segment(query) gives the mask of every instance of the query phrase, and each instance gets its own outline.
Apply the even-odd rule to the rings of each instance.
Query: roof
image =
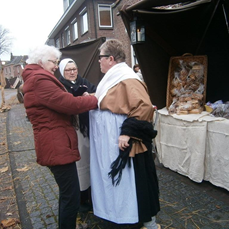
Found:
[[[74,1],[66,10],[59,20],[55,26],[52,30],[48,37],[48,39],[54,39],[55,37],[63,27],[74,14],[79,8],[85,0],[74,0]]]
[[[6,62],[5,66],[14,65],[20,65],[25,63],[28,58],[28,57],[27,55],[21,56],[12,56],[11,54],[11,60]]]

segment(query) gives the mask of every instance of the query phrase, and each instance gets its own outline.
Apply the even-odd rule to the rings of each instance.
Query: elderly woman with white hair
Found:
[[[75,97],[71,94],[67,92],[65,88],[53,74],[58,68],[58,63],[61,53],[58,49],[52,46],[43,45],[32,51],[29,55],[26,66],[22,74],[24,82],[23,90],[24,96],[24,105],[29,119],[32,124],[34,136],[35,147],[38,164],[49,167],[59,187],[59,229],[75,229],[77,215],[80,203],[80,193],[78,176],[75,162],[81,159],[78,148],[78,143],[77,134],[72,124],[72,116],[81,113],[97,108],[97,98],[91,95]]]
[[[77,132],[78,138],[78,147],[80,152],[81,158],[80,160],[76,162],[78,174],[79,177],[81,202],[79,212],[86,212],[92,210],[91,196],[90,183],[90,158],[89,133],[89,112],[85,112],[73,117],[75,121],[74,126]],[[78,74],[78,67],[74,60],[69,58],[64,58],[66,59],[61,60],[59,66],[59,70],[61,75],[59,78],[60,82],[64,85],[68,92],[73,94],[75,96],[79,96],[86,93],[94,93],[96,90],[96,86],[91,83],[86,79],[82,77]]]

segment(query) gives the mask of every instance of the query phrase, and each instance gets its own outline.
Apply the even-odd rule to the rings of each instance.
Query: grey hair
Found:
[[[118,63],[123,62],[125,62],[126,56],[123,45],[120,40],[114,39],[110,39],[105,42],[100,46],[99,51],[103,50],[104,54],[107,55],[113,56],[115,61]]]
[[[39,64],[39,60],[40,61],[43,63],[47,62],[52,56],[55,56],[59,60],[62,54],[59,50],[59,49],[53,46],[43,45],[40,46],[36,47],[34,50],[30,51],[28,59],[27,58],[26,63],[31,64]]]

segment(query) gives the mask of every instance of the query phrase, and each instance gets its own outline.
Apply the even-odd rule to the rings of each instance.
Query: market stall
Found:
[[[206,180],[216,185],[229,190],[229,140],[229,120],[225,118],[214,117],[204,110],[205,103],[209,101],[214,102],[221,99],[224,102],[229,101],[228,84],[229,86],[229,73],[228,69],[229,57],[229,30],[228,26],[229,10],[229,2],[224,0],[207,0],[191,1],[186,5],[176,8],[164,8],[163,6],[170,4],[177,4],[187,2],[182,0],[144,0],[133,5],[126,5],[121,9],[120,14],[127,29],[129,35],[131,40],[131,31],[130,26],[133,21],[144,28],[144,41],[133,43],[133,47],[140,66],[145,81],[148,87],[150,96],[153,104],[157,106],[159,110],[159,118],[157,127],[158,135],[156,138],[156,143],[160,161],[163,165],[188,177],[194,181],[199,182]],[[193,91],[189,94],[179,107],[181,112],[169,110],[169,106],[175,101],[168,97],[168,90],[170,78],[170,62],[172,58],[181,57],[187,52],[194,56],[206,57],[207,62],[203,61],[201,64],[204,68],[204,77],[202,81],[199,81],[203,90],[201,92],[202,97],[196,96],[194,102]],[[198,105],[198,110],[191,112],[189,111],[194,110],[194,106]],[[187,76],[185,82],[187,88]],[[169,91],[175,89],[170,87]],[[181,96],[177,96],[178,101]],[[186,112],[186,116],[181,114]],[[183,102],[191,101],[185,104]],[[186,110],[183,112],[184,106]]]
[[[134,51],[140,65],[142,74],[147,85],[152,102],[160,109],[166,106],[166,98],[169,63],[171,57],[181,56],[187,52],[195,56],[200,55],[208,56],[208,67],[206,93],[206,101],[214,102],[218,100],[229,101],[228,87],[229,83],[228,71],[229,55],[229,30],[228,26],[229,12],[229,2],[225,0],[210,0],[188,1],[196,4],[180,8],[164,9],[159,9],[155,7],[185,2],[188,0],[142,0],[133,5],[124,5],[120,12],[122,18],[128,33],[131,39],[130,23],[135,20],[144,27],[145,35],[145,40],[142,42],[137,42],[133,44]]]

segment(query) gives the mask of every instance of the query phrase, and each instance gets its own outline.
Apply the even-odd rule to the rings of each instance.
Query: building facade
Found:
[[[27,55],[21,56],[13,56],[12,52],[11,55],[10,61],[6,61],[3,67],[3,74],[6,80],[6,88],[17,88],[21,83],[22,85],[23,80],[21,75],[26,63],[26,59],[29,57]]]
[[[52,45],[61,49],[69,46],[78,44],[96,39],[102,37],[106,37],[106,39],[110,39],[114,38],[118,39],[123,42],[124,46],[127,56],[126,63],[131,67],[135,64],[136,60],[133,58],[133,54],[130,42],[130,40],[119,12],[123,5],[126,4],[131,5],[140,0],[63,0],[64,12],[62,16],[55,26],[51,32],[48,37],[47,44]]]

